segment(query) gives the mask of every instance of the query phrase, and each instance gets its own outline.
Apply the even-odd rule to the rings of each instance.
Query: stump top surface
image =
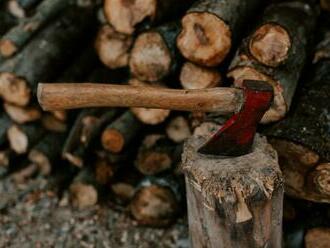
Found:
[[[197,151],[201,144],[203,144],[215,127],[211,125],[199,134],[195,134],[191,139],[186,142],[182,159],[182,169],[189,179],[195,182],[196,187],[207,194],[211,194],[220,200],[226,198],[225,201],[236,201],[237,192],[241,193],[245,199],[256,197],[262,199],[268,198],[270,199],[274,190],[283,185],[282,176],[280,171],[276,152],[267,141],[266,137],[262,137],[257,134],[255,138],[254,145],[251,153],[237,157],[228,157],[210,156],[198,153]]]

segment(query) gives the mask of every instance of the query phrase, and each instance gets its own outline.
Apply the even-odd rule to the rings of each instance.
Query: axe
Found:
[[[134,107],[155,108],[188,111],[217,112],[223,114],[235,113],[231,118],[200,147],[198,151],[203,154],[227,156],[239,156],[249,153],[251,149],[256,131],[257,125],[264,114],[269,108],[273,99],[273,87],[267,83],[262,81],[246,80],[243,84],[243,88],[215,88],[192,90],[172,89],[106,84],[78,83],[40,83],[38,86],[38,100],[41,106],[45,110],[52,110],[69,109],[89,107]]]

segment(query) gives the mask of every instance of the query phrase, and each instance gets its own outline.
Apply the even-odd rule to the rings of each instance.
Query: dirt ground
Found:
[[[54,190],[49,189],[47,180],[43,178],[38,178],[32,179],[23,184],[18,185],[12,182],[10,178],[0,180],[0,247],[11,247],[15,248],[36,247],[98,247],[116,247],[163,248],[189,248],[187,225],[186,220],[180,219],[173,225],[165,229],[159,229],[143,227],[139,227],[136,222],[132,220],[125,214],[114,210],[107,204],[95,206],[91,208],[83,210],[74,209],[69,205],[67,196],[65,194],[59,198]]]

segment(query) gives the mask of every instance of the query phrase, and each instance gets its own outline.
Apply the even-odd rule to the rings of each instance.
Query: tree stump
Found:
[[[200,136],[196,135],[186,142],[183,155],[182,168],[185,173],[190,237],[192,247],[222,248],[220,247],[281,247],[282,241],[282,230],[283,180],[275,150],[268,144],[266,138],[256,135],[255,142],[251,153],[238,157],[226,157],[206,156],[197,152],[198,147],[203,143],[214,127],[210,126]]]

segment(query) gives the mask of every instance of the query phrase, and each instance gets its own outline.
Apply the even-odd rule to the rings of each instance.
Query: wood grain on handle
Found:
[[[84,83],[40,83],[38,86],[38,99],[41,106],[44,110],[52,110],[69,109],[91,107],[140,107],[168,109],[186,111],[194,111],[213,112],[230,113],[238,111],[243,101],[243,94],[242,90],[233,88],[214,88],[198,90],[162,89],[157,88],[121,85]]]

